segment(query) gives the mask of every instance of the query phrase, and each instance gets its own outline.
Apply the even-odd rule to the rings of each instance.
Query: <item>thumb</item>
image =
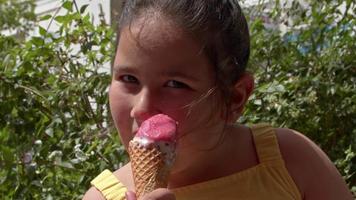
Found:
[[[168,189],[164,188],[159,188],[143,196],[145,197],[141,198],[144,200],[176,200],[174,193]]]
[[[131,191],[127,191],[125,194],[125,196],[126,200],[137,200],[135,193]]]

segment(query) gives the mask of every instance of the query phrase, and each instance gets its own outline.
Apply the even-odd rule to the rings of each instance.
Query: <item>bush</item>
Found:
[[[23,41],[13,36],[0,35],[0,65],[0,111],[0,151],[0,199],[78,199],[88,189],[90,180],[94,178],[98,173],[106,168],[112,169],[117,168],[126,160],[123,148],[120,143],[110,118],[108,106],[107,90],[110,82],[110,74],[102,70],[104,65],[109,65],[113,55],[115,34],[111,27],[106,24],[103,19],[100,25],[94,26],[90,20],[90,15],[85,13],[86,5],[78,9],[75,1],[64,1],[63,6],[67,13],[61,16],[43,16],[41,20],[52,19],[61,25],[58,31],[48,32],[44,27],[39,27],[39,36],[28,37]]]
[[[85,6],[78,8],[76,1],[63,1],[62,7],[68,12],[61,16],[47,16],[37,19],[33,13],[34,7],[33,1],[0,1],[0,13],[12,11],[13,15],[0,17],[0,30],[12,29],[21,34],[10,36],[0,35],[0,144],[0,199],[80,199],[89,186],[89,182],[105,168],[113,169],[118,168],[128,160],[126,155],[111,121],[108,103],[107,92],[110,79],[109,70],[103,70],[103,66],[109,66],[114,53],[115,33],[101,18],[101,24],[97,26],[93,25]],[[355,16],[351,11],[355,9],[355,3],[351,1],[330,1],[326,4],[311,1],[307,8],[295,1],[289,6],[271,2],[268,7],[261,0],[262,4],[246,9],[251,21],[252,47],[250,70],[255,74],[257,87],[241,121],[246,123],[269,122],[276,126],[286,126],[303,132],[323,148],[335,163],[351,188],[356,192],[356,147],[355,112],[356,108],[355,83]],[[62,26],[56,31],[51,33],[45,28],[34,25],[40,20],[53,20]],[[276,24],[286,24],[288,28],[285,32],[275,28],[266,28],[263,22],[266,15]],[[38,27],[38,36],[27,36],[28,31]],[[344,6],[346,11],[338,9]]]
[[[356,73],[355,68],[356,64],[355,55],[356,45],[355,14],[351,11],[355,10],[355,2],[349,1],[330,1],[326,4],[310,0],[309,5],[301,4],[297,1],[293,1],[290,5],[280,5],[278,1],[269,5],[261,4],[254,8],[251,12],[254,19],[250,25],[252,37],[252,51],[250,66],[256,77],[257,88],[246,110],[245,117],[242,121],[253,123],[264,121],[270,122],[278,127],[288,127],[299,131],[305,134],[318,144],[329,156],[333,160],[352,190],[356,193],[356,128]],[[284,31],[273,28],[266,28],[262,22],[267,13],[273,23],[287,27]]]

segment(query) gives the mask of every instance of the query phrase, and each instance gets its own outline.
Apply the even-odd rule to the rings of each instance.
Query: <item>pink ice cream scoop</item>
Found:
[[[168,116],[163,114],[159,114],[154,116],[153,116],[142,123],[135,137],[130,141],[128,150],[129,152],[134,181],[135,185],[136,195],[140,197],[158,188],[162,188],[167,187],[169,178],[170,171],[175,161],[177,134],[177,122]]]
[[[177,137],[176,134],[177,123],[173,119],[166,115],[162,114],[157,114],[143,122],[140,127],[136,135],[138,137],[146,137],[152,140],[153,141],[160,141],[175,142]]]

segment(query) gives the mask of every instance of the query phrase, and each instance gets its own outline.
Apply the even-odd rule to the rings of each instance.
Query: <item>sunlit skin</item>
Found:
[[[168,115],[177,121],[179,138],[178,145],[178,158],[172,173],[172,177],[184,174],[197,174],[200,169],[192,166],[209,166],[217,162],[207,163],[207,156],[212,157],[219,152],[226,149],[217,148],[223,133],[224,128],[227,133],[238,128],[226,126],[226,121],[217,107],[216,101],[221,101],[218,94],[202,98],[211,89],[216,86],[214,70],[208,59],[201,49],[201,45],[171,22],[158,17],[155,21],[139,20],[131,25],[131,29],[125,28],[122,32],[115,60],[112,83],[110,89],[110,104],[113,117],[125,147],[133,137],[142,121],[156,114],[161,113]],[[205,165],[196,164],[203,161]]]
[[[110,90],[110,103],[115,123],[120,131],[124,144],[127,144],[142,121],[158,113],[164,113],[179,122],[179,133],[183,135],[186,124],[182,121],[187,117],[189,109],[189,104],[196,100],[214,86],[214,76],[212,69],[204,55],[200,53],[200,47],[191,45],[193,41],[184,41],[178,30],[173,36],[169,27],[164,31],[154,31],[160,28],[156,22],[151,25],[133,25],[131,31],[127,28],[122,31],[121,37],[113,70],[113,78]],[[209,99],[195,106],[195,110],[200,109],[209,105]],[[202,114],[198,117],[191,113],[190,118],[201,120]],[[159,32],[154,35],[145,33],[152,31]]]

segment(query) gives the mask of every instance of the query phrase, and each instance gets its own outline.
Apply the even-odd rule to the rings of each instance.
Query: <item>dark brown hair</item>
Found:
[[[250,52],[250,43],[248,27],[246,20],[242,12],[237,0],[126,0],[123,9],[119,22],[118,37],[118,43],[121,29],[130,24],[138,17],[143,16],[149,12],[157,12],[178,24],[181,28],[201,42],[203,50],[214,67],[216,74],[216,86],[221,92],[227,107],[230,105],[232,86],[236,83],[240,76],[245,70],[247,65]]]

